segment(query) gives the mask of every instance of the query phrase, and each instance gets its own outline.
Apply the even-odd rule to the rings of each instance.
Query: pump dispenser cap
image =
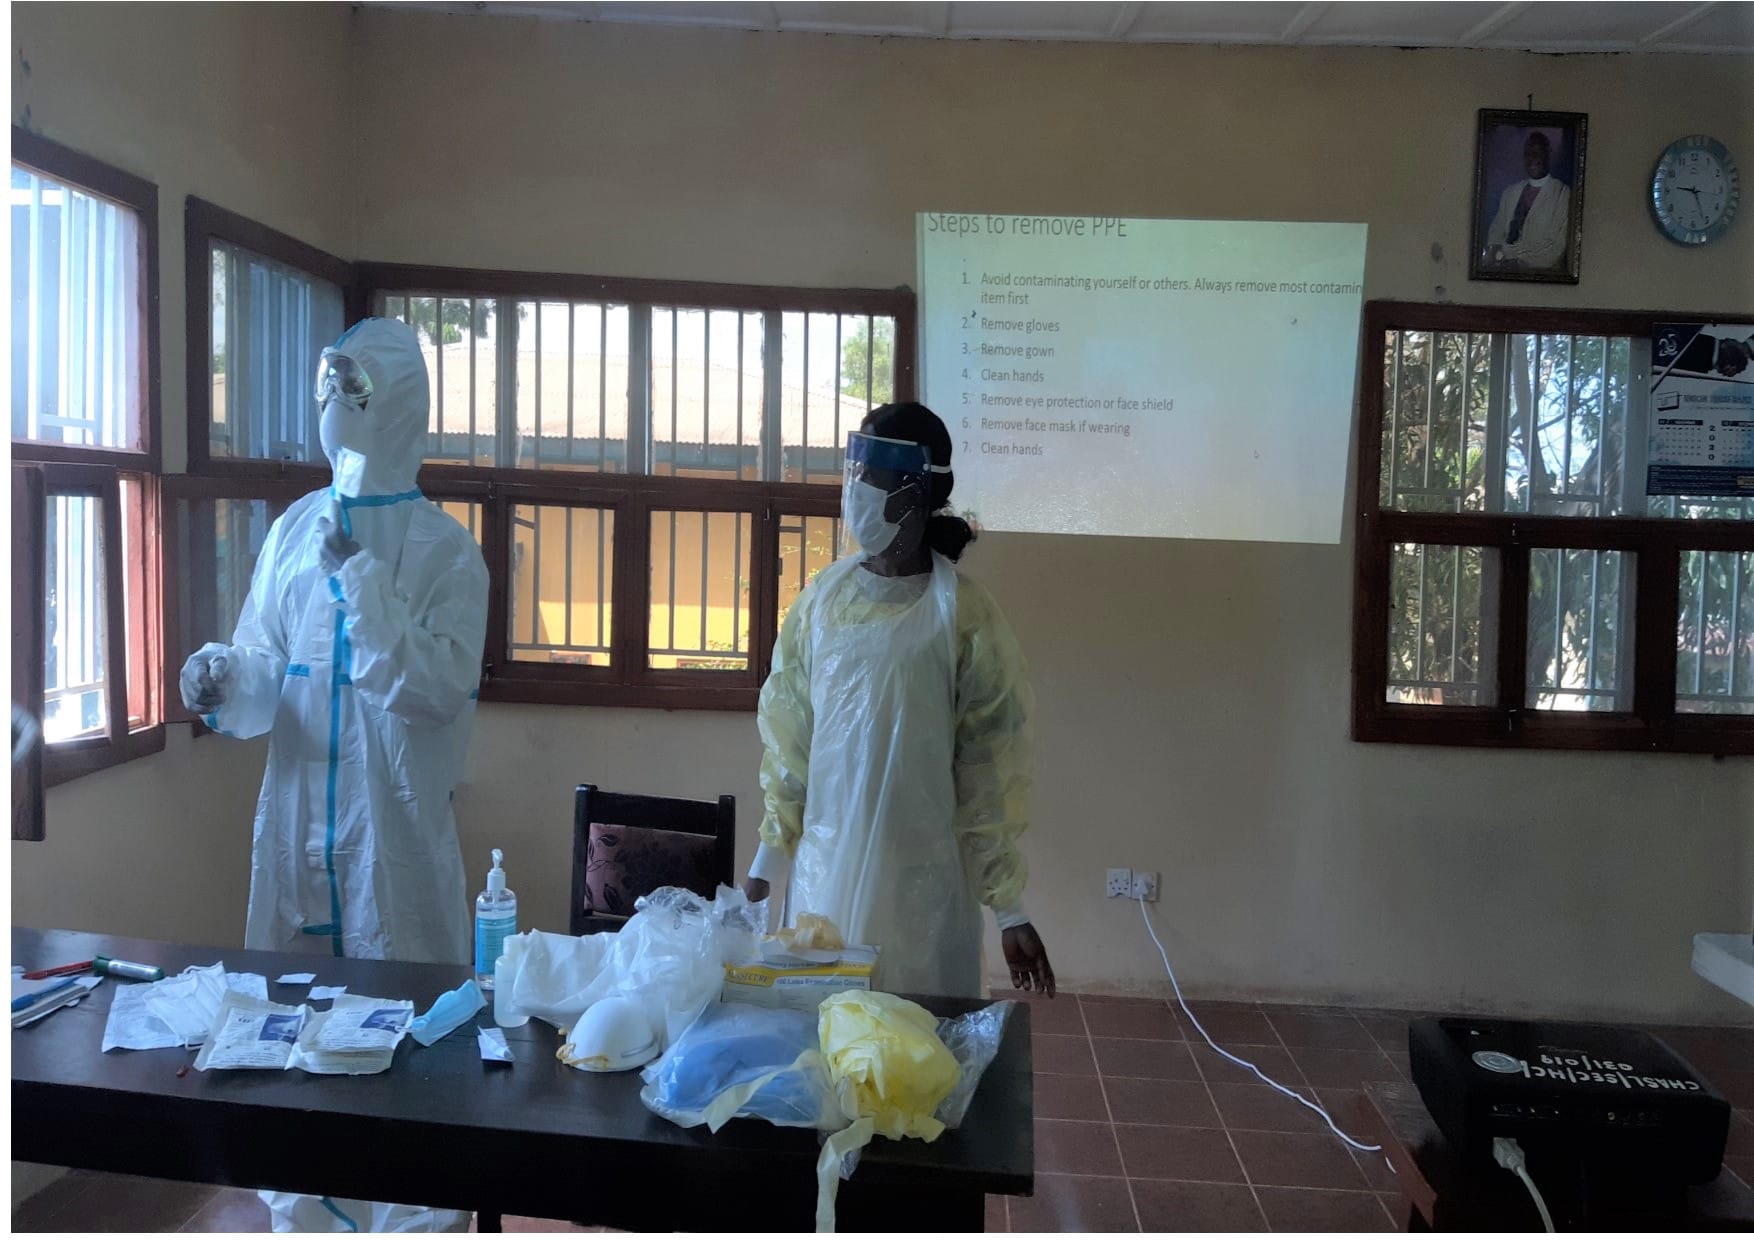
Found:
[[[497,894],[506,890],[506,880],[504,871],[502,867],[503,853],[500,849],[491,849],[492,865],[488,874],[486,890],[492,894]]]

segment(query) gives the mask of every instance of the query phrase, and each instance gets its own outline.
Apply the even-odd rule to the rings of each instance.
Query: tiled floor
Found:
[[[1379,1160],[1347,1149],[1317,1117],[1210,1050],[1169,1003],[1064,995],[1055,1001],[1030,1000],[1035,1039],[1037,1191],[1032,1199],[989,1199],[986,1226],[993,1231],[1387,1231],[1404,1217],[1393,1176]],[[1364,1082],[1406,1080],[1406,1014],[1197,1002],[1193,1011],[1216,1040],[1285,1084],[1315,1096],[1346,1129]],[[12,1215],[14,1231],[262,1231],[268,1227],[268,1214],[253,1192],[73,1171],[34,1196]],[[1657,1029],[1737,1105],[1725,1165],[1754,1184],[1754,1029]],[[581,1230],[554,1222],[506,1217],[506,1231]]]

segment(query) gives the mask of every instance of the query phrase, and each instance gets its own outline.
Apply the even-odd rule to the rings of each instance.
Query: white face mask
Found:
[[[900,532],[900,524],[886,520],[885,511],[889,497],[888,493],[869,483],[861,481],[851,485],[843,499],[843,517],[849,535],[866,555],[877,556],[888,550]]]

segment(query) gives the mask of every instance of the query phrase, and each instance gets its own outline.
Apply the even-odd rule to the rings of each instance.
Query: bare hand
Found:
[[[750,877],[745,880],[743,890],[750,903],[758,903],[769,898],[770,886],[767,880]]]
[[[1033,990],[1052,998],[1055,994],[1055,978],[1043,943],[1031,924],[1026,923],[1002,932],[1002,943],[1013,985],[1016,989],[1027,992]]]

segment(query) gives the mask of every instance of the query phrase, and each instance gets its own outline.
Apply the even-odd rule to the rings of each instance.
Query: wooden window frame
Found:
[[[263,224],[192,195],[185,201],[185,273],[187,304],[186,374],[187,424],[187,473],[273,480],[292,478],[308,479],[311,489],[324,484],[331,473],[326,465],[269,459],[213,457],[208,446],[212,411],[212,243],[229,243],[336,285],[342,290],[344,322],[353,323],[367,313],[360,299],[355,265]]]
[[[780,519],[785,516],[839,516],[839,489],[821,483],[777,482],[561,469],[505,468],[434,464],[422,467],[419,484],[430,500],[481,503],[483,552],[490,576],[489,615],[480,700],[588,706],[754,711],[778,631]],[[803,288],[444,268],[362,262],[357,265],[360,307],[374,307],[382,295],[596,302],[749,311],[876,315],[894,319],[895,325],[893,400],[915,399],[918,304],[912,291]],[[614,514],[613,653],[608,669],[511,660],[510,575],[513,506],[599,507]],[[751,515],[749,666],[739,671],[649,669],[647,630],[651,597],[650,522],[653,513],[673,510]]]
[[[1754,717],[1677,713],[1675,685],[1680,554],[1690,550],[1754,552],[1754,521],[1696,521],[1633,517],[1570,517],[1482,513],[1420,513],[1385,510],[1379,505],[1384,409],[1383,340],[1391,331],[1546,334],[1648,337],[1659,322],[1741,321],[1744,314],[1539,309],[1374,301],[1365,306],[1356,487],[1351,735],[1356,741],[1512,748],[1754,754]],[[1535,710],[1526,706],[1529,552],[1536,548],[1623,551],[1636,555],[1632,710],[1624,713]],[[1388,702],[1389,607],[1393,548],[1400,544],[1494,548],[1500,557],[1497,609],[1496,706],[1430,706]]]
[[[41,746],[41,782],[45,788],[164,749],[163,693],[156,669],[163,662],[162,585],[158,515],[158,482],[162,469],[159,292],[158,191],[156,184],[14,125],[12,129],[12,162],[32,169],[57,182],[124,205],[136,214],[139,232],[140,404],[139,450],[12,441],[14,521],[14,676],[41,713],[46,638],[40,614],[46,597],[46,505],[48,494],[86,493],[104,501],[106,658],[111,671],[108,736]],[[140,478],[139,506],[124,513],[120,495],[123,475]],[[130,594],[125,588],[124,552],[141,557],[139,589]],[[41,838],[40,797],[34,834],[16,838]],[[138,712],[144,724],[131,729],[130,714]],[[34,662],[20,681],[22,647],[22,662]],[[27,558],[21,573],[17,558],[21,550]]]

